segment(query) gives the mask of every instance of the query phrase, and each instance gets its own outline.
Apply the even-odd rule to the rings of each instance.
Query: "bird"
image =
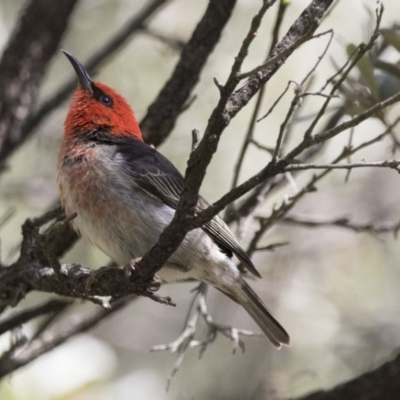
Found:
[[[64,125],[64,132],[58,159],[58,183],[61,203],[67,217],[77,213],[71,224],[75,231],[121,266],[128,265],[130,261],[141,257],[157,242],[160,235],[173,218],[182,191],[184,178],[174,165],[153,147],[145,143],[134,112],[126,100],[117,91],[102,83],[92,81],[89,74],[75,56],[66,51],[62,50],[74,69],[78,79],[78,86],[72,97]],[[214,287],[242,306],[255,321],[276,348],[290,344],[290,336],[273,316],[243,277],[233,259],[233,254],[254,276],[261,277],[252,262],[222,218],[216,216],[202,227],[188,232],[181,244],[157,273],[158,278],[163,282],[176,282],[188,280],[202,281]],[[200,196],[196,207],[203,209],[210,205]]]

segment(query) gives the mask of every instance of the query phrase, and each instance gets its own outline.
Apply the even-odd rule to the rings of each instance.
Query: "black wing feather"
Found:
[[[126,167],[129,168],[129,175],[133,177],[137,185],[150,194],[158,198],[165,204],[174,209],[177,207],[183,186],[183,177],[171,162],[155,149],[141,141],[129,137],[122,137],[117,139],[117,153],[121,154],[126,162]],[[202,228],[215,242],[225,253],[231,256],[233,252],[251,273],[261,278],[261,276],[248,256],[223,220],[219,216],[215,216],[212,220],[205,224]],[[200,210],[208,207],[209,203],[200,196],[198,206]]]

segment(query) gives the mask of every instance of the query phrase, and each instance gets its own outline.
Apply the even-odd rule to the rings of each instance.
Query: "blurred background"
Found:
[[[294,225],[276,224],[263,238],[262,245],[280,242],[290,243],[271,252],[257,252],[253,258],[264,279],[250,282],[292,337],[292,347],[277,351],[263,338],[245,338],[246,352],[232,355],[232,343],[220,336],[199,359],[197,349],[189,350],[168,392],[164,388],[177,357],[166,352],[149,353],[151,346],[172,341],[181,334],[195,284],[187,283],[163,286],[159,294],[170,295],[177,304],[176,308],[166,307],[143,298],[116,314],[88,333],[78,336],[0,382],[0,399],[5,400],[178,399],[258,399],[293,398],[317,389],[328,388],[378,366],[396,354],[400,341],[399,245],[393,234],[358,233],[339,227],[306,228]],[[21,235],[21,225],[26,218],[39,215],[58,199],[55,167],[67,107],[65,103],[42,124],[37,132],[11,159],[10,168],[0,178],[0,216],[13,209],[15,213],[0,229],[2,261],[7,264],[17,258]],[[318,185],[318,191],[305,195],[291,214],[312,220],[329,220],[345,217],[358,224],[394,225],[400,218],[400,193],[399,176],[395,171],[383,169],[353,170],[347,183],[345,170],[333,172]],[[212,77],[224,82],[252,18],[259,8],[260,0],[239,0],[220,42],[209,59],[194,92],[197,97],[193,104],[180,118],[172,133],[159,149],[183,172],[190,152],[192,128],[203,131],[219,96]],[[171,73],[179,56],[178,50],[146,32],[138,32],[101,70],[95,78],[117,89],[128,99],[140,120]],[[82,0],[76,9],[62,46],[82,61],[146,4],[146,0]],[[315,84],[322,84],[346,59],[346,46],[369,40],[376,1],[340,1],[319,30],[335,29],[335,37],[328,54],[317,70]],[[235,165],[254,106],[254,99],[234,120],[225,132],[201,190],[202,195],[212,203],[229,190]],[[186,42],[207,6],[207,1],[172,0],[151,20],[150,27],[157,33]],[[300,82],[321,54],[326,44],[326,38],[307,43],[291,57],[268,84],[261,111],[266,112],[290,80]],[[238,327],[257,330],[256,326],[243,310],[219,293],[210,290],[207,303],[215,320]],[[292,97],[291,90],[270,117],[256,125],[255,137],[266,146],[273,146]],[[254,67],[265,58],[276,13],[276,6],[267,15],[245,63],[244,71]],[[61,52],[53,60],[40,94],[43,101],[74,73]],[[1,0],[0,5],[0,52],[26,3],[21,0]],[[104,255],[81,240],[65,258],[65,262],[77,262],[96,268],[109,262]],[[399,158],[399,153],[389,141],[383,141],[355,156],[353,161]],[[240,183],[262,168],[269,160],[268,153],[252,147],[248,152],[240,178]],[[355,129],[354,143],[362,142],[384,130],[381,120],[371,119]],[[400,21],[399,0],[386,0],[382,26],[389,28]],[[348,142],[349,133],[343,133],[320,154],[320,162],[330,162]],[[281,28],[281,37],[310,1],[292,0]],[[274,206],[293,193],[293,187],[287,185],[267,200],[257,215],[268,216]],[[299,114],[303,117],[314,114],[324,99],[313,97],[304,104]],[[46,298],[46,294],[32,293],[18,307],[33,305]],[[293,125],[293,137],[302,135],[310,120],[304,119]],[[255,222],[246,232],[242,243],[247,246],[257,226]],[[0,339],[0,351],[7,349],[11,338],[4,334]],[[400,55],[390,48],[386,56],[388,61],[397,62]],[[308,181],[310,174],[300,174],[295,178],[298,186]],[[393,120],[400,110],[392,108],[386,118]],[[28,335],[32,327],[25,325],[22,330]],[[75,310],[94,306],[78,304]],[[343,98],[332,103],[340,107]],[[205,332],[200,325],[198,336]]]

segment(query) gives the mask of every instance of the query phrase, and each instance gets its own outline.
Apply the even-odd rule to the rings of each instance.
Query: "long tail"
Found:
[[[260,327],[272,344],[279,349],[283,345],[290,345],[290,338],[288,334],[276,319],[271,314],[258,296],[246,282],[241,277],[239,280],[241,291],[240,295],[234,296],[236,301],[240,303]]]

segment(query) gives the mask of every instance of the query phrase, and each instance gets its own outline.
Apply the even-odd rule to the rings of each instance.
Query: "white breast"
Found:
[[[122,266],[126,264],[132,259],[143,256],[157,241],[161,233],[173,218],[174,210],[167,206],[138,187],[130,177],[125,174],[118,164],[123,161],[108,147],[104,148],[99,146],[91,155],[90,159],[62,166],[59,172],[59,182],[63,189],[62,195],[64,206],[68,215],[77,212],[77,218],[73,221],[74,228],[85,238]],[[192,278],[210,281],[215,277],[226,274],[227,270],[237,271],[235,265],[200,228],[188,233],[178,250],[170,257],[169,262],[159,273],[160,278],[166,281],[182,280]],[[231,274],[227,274],[226,279],[230,279]]]

